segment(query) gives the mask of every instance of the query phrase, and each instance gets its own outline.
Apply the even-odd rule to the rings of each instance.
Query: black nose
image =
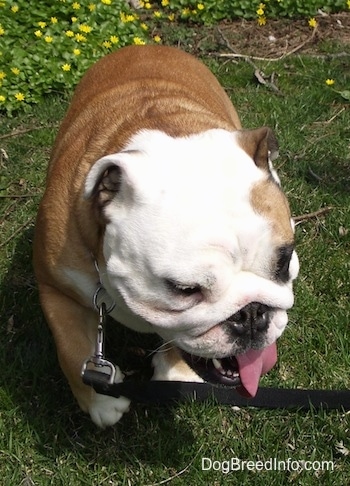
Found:
[[[266,330],[269,324],[269,311],[272,309],[263,304],[256,302],[252,302],[241,309],[226,321],[230,326],[236,336],[241,337],[249,333],[254,337],[256,333],[260,333]]]

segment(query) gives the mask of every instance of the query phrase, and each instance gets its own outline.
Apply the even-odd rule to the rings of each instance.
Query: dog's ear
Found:
[[[271,161],[275,160],[278,156],[278,143],[274,133],[269,127],[262,127],[254,130],[241,130],[238,134],[238,142],[240,145],[254,161],[257,166],[270,172],[271,170]]]
[[[108,155],[98,160],[91,168],[86,178],[84,194],[85,199],[94,199],[100,208],[106,206],[118,193],[122,192],[125,197],[132,197],[133,190],[132,185],[129,180],[126,167],[129,159],[134,156],[134,152],[122,152],[119,153]]]

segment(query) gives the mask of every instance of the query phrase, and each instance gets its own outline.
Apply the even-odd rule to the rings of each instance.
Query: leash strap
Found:
[[[257,395],[251,399],[244,398],[233,388],[212,386],[208,383],[159,381],[139,382],[128,381],[110,384],[110,375],[97,370],[86,370],[83,376],[84,383],[93,387],[96,392],[118,398],[124,396],[139,403],[165,405],[188,400],[193,400],[201,402],[212,399],[223,405],[228,405],[242,407],[253,407],[271,409],[291,409],[308,410],[313,409],[317,410],[322,408],[350,410],[350,390],[317,390],[270,388],[259,388]]]

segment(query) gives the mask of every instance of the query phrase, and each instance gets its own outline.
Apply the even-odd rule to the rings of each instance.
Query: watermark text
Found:
[[[236,471],[290,471],[296,472],[309,471],[333,471],[335,466],[334,461],[328,460],[297,460],[290,458],[281,460],[274,457],[266,460],[245,460],[235,457],[225,460],[216,460],[206,457],[202,457],[201,464],[202,471],[218,471],[224,474]]]

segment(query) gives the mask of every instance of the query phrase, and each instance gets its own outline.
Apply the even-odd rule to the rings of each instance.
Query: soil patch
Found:
[[[277,58],[291,51],[306,54],[325,57],[329,54],[350,57],[350,12],[344,12],[336,14],[317,16],[317,29],[310,28],[307,18],[297,20],[285,19],[268,19],[265,26],[258,26],[257,21],[249,21],[242,19],[231,21],[223,21],[211,27],[196,27],[192,28],[186,27],[182,24],[168,28],[163,25],[160,33],[166,42],[191,52],[196,55],[213,53],[233,52],[248,56],[253,56],[265,58]]]
[[[297,48],[302,45],[298,52],[313,54],[326,54],[330,51],[334,52],[337,47],[343,51],[350,55],[350,13],[341,13],[337,14],[317,17],[317,27],[314,33],[312,28],[308,24],[308,20],[306,19],[292,21],[287,19],[269,20],[265,26],[258,26],[256,22],[240,21],[229,23],[221,22],[220,29],[234,50],[242,54],[266,57],[278,57],[289,51]]]

